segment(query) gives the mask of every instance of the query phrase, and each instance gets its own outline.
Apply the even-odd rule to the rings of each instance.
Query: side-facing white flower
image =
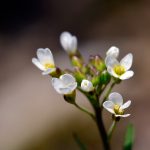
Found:
[[[75,79],[72,75],[68,74],[63,74],[65,75],[62,75],[58,78],[52,78],[52,84],[55,90],[60,94],[61,94],[65,95],[70,94],[76,89],[77,85],[77,83]]]
[[[85,80],[82,80],[81,85],[81,89],[86,92],[89,92],[94,90],[94,89],[93,85],[91,81],[87,80],[83,79]]]
[[[116,78],[118,78],[122,80],[128,79],[132,77],[134,74],[134,72],[130,70],[129,69],[131,68],[133,60],[133,55],[130,53],[128,54],[119,62],[118,61],[115,57],[106,57],[105,62],[107,67],[107,71],[113,76]]]
[[[60,42],[64,50],[68,52],[69,53],[73,53],[74,54],[76,52],[77,48],[77,40],[76,36],[72,36],[70,33],[65,31],[66,32],[61,33],[60,38]]]
[[[111,47],[110,47],[106,53],[106,57],[110,56],[113,57],[118,58],[119,54],[119,48],[118,48],[114,46],[113,46]]]
[[[53,56],[49,48],[44,48],[46,49],[40,48],[38,49],[37,50],[37,58],[32,58],[32,63],[36,66],[42,71],[43,71],[42,74],[45,75],[49,74],[55,71],[56,70],[54,62]]]
[[[118,93],[114,92],[115,93],[111,93],[108,98],[108,100],[103,103],[103,107],[108,111],[113,114],[117,117],[127,117],[131,115],[129,114],[124,114],[124,110],[130,106],[131,105],[131,101],[129,100],[125,103],[123,105],[123,100],[122,96]]]

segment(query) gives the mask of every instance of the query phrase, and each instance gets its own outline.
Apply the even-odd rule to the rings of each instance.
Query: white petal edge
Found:
[[[106,56],[105,61],[106,66],[109,67],[113,68],[115,65],[119,65],[119,63],[117,59],[113,57],[109,56]]]
[[[123,59],[122,57],[122,60],[120,62],[121,66],[124,66],[126,70],[129,70],[131,68],[133,60],[133,56],[132,53],[127,54]]]
[[[49,68],[51,69],[47,69],[47,70],[42,72],[42,75],[47,75],[57,70],[55,69],[57,68]]]
[[[106,53],[107,56],[111,56],[117,58],[119,55],[119,48],[118,48],[114,46],[110,47]]]
[[[110,101],[111,101],[115,104],[119,105],[120,107],[123,103],[123,99],[121,95],[122,94],[116,93],[118,92],[114,92],[110,94],[108,98],[109,100]]]
[[[32,63],[41,70],[44,71],[45,69],[43,65],[41,64],[37,58],[32,58]]]
[[[113,111],[114,104],[110,101],[106,101],[103,103],[103,107],[108,111],[113,114],[115,114],[114,109]]]
[[[132,114],[126,114],[122,115],[114,115],[117,117],[125,117],[123,118],[128,117]]]
[[[65,85],[70,84],[75,82],[75,78],[70,74],[64,74],[60,76],[60,78],[63,82]]]
[[[134,74],[134,72],[130,70],[128,71],[127,71],[122,75],[120,77],[121,80],[123,80],[131,78]]]
[[[121,106],[120,109],[124,109],[128,108],[131,104],[131,100],[128,101]]]
[[[41,48],[37,49],[37,56],[39,60],[42,64],[47,63],[53,64],[54,66],[54,62],[53,55],[50,49],[48,48]]]

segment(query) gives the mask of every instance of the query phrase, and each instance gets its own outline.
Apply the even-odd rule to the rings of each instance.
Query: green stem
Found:
[[[76,103],[74,103],[75,108],[76,107],[87,114],[92,117],[92,119],[96,120],[95,119],[95,116],[90,112],[84,108],[80,106]]]
[[[107,135],[104,125],[102,118],[102,112],[100,107],[96,108],[98,107],[95,107],[96,121],[98,127],[99,133],[102,139],[104,150],[110,150],[109,140],[108,142],[107,138]]]
[[[114,119],[111,126],[110,127],[108,133],[108,141],[110,141],[113,133],[115,129],[117,123],[118,122]]]
[[[114,81],[112,82],[111,83],[106,93],[106,94],[103,99],[100,106],[101,106],[102,110],[103,109],[102,104],[105,102],[109,95],[112,90],[113,86],[114,88],[115,82]]]

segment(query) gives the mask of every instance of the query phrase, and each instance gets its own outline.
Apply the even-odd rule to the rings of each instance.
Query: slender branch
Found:
[[[114,88],[115,82],[114,81],[112,82],[111,83],[106,93],[106,94],[101,102],[100,107],[101,105],[101,109],[102,107],[103,102],[105,102],[109,95],[112,90],[113,86]]]
[[[117,123],[118,122],[114,119],[111,126],[110,127],[108,133],[108,141],[110,141],[113,133],[115,129]]]
[[[96,120],[95,119],[95,118],[94,114],[93,114],[84,108],[80,106],[76,103],[74,103],[75,108],[76,107],[87,114],[92,117],[92,119]]]
[[[102,112],[100,107],[96,108],[95,107],[96,121],[98,127],[99,133],[102,139],[104,150],[110,150],[110,147],[109,142],[107,138],[107,135],[104,125],[102,118]]]

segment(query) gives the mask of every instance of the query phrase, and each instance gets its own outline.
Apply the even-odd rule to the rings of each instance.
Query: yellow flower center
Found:
[[[44,64],[45,69],[54,68],[55,68],[54,64],[53,64],[48,63]]]
[[[116,104],[115,106],[114,104],[114,112],[119,115],[123,115],[124,114],[124,110],[119,108],[121,107],[120,106]]]
[[[114,72],[118,75],[120,76],[121,75],[125,73],[125,68],[124,67],[120,65],[116,65],[114,68]]]

